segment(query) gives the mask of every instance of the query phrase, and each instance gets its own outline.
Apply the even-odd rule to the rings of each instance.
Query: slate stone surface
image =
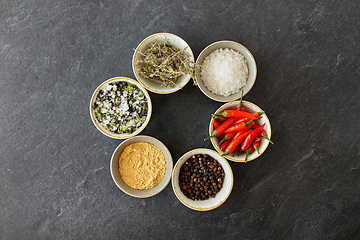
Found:
[[[143,1],[139,0],[113,1],[2,0],[0,4],[0,204],[0,239],[360,239],[360,127],[359,77],[360,73],[360,3],[355,0],[333,1],[270,0],[264,1]],[[254,87],[244,98],[265,110],[271,122],[274,146],[270,146],[259,159],[245,164],[230,162],[234,175],[234,188],[228,200],[217,209],[207,212],[197,212],[187,208],[178,201],[170,184],[159,194],[147,199],[139,199],[128,196],[118,189],[111,179],[109,165],[112,152],[121,141],[108,138],[99,132],[92,123],[89,114],[89,101],[95,88],[105,80],[117,76],[135,78],[131,66],[133,50],[145,37],[158,32],[169,32],[179,36],[189,43],[196,57],[208,44],[225,39],[239,42],[251,51],[257,61],[258,75]],[[167,95],[150,94],[153,102],[153,115],[143,134],[158,138],[169,148],[175,163],[180,156],[191,149],[202,147],[213,149],[210,141],[202,141],[208,133],[209,116],[222,104],[209,99],[190,81],[181,91]]]

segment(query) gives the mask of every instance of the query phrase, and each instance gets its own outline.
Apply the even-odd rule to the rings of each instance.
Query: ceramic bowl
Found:
[[[227,159],[235,162],[248,162],[253,160],[257,158],[264,153],[267,148],[269,144],[269,141],[261,137],[259,148],[259,153],[256,151],[249,155],[246,161],[245,160],[245,152],[239,155],[235,155],[235,157],[233,153],[223,156]],[[264,112],[259,119],[256,124],[261,125],[266,123],[264,129],[263,129],[271,140],[271,127],[270,122],[266,114]],[[243,110],[250,113],[258,112],[262,112],[264,111],[254,104],[247,101],[242,101],[243,105]],[[234,101],[225,104],[218,108],[215,113],[219,113],[225,110],[230,109],[235,109],[239,102],[240,101]],[[221,155],[225,152],[221,151],[219,143],[221,139],[217,137],[212,137],[214,138],[210,138],[213,146]],[[211,118],[209,126],[209,136],[213,132],[214,128],[213,122],[213,118]]]
[[[205,149],[201,148],[192,150],[186,153],[179,159],[174,167],[172,174],[172,184],[173,190],[176,196],[180,201],[184,205],[194,210],[201,211],[206,211],[214,209],[218,207],[226,201],[230,194],[232,190],[233,184],[233,173],[231,168],[228,162],[221,156],[216,152],[209,149]],[[221,165],[225,172],[225,176],[222,189],[215,195],[215,198],[211,198],[204,200],[195,201],[186,197],[180,189],[179,182],[179,174],[181,166],[183,165],[185,161],[195,154],[206,154],[212,157],[218,161]]]
[[[97,129],[102,133],[107,136],[116,139],[124,139],[135,136],[136,135],[140,133],[146,127],[150,120],[152,112],[152,105],[150,97],[146,89],[136,81],[132,79],[124,77],[117,77],[106,80],[101,84],[100,84],[94,92],[91,98],[90,105],[90,114],[92,121]],[[137,86],[145,95],[148,100],[148,111],[147,116],[145,121],[137,130],[130,134],[126,133],[118,134],[120,133],[115,133],[110,131],[99,123],[100,122],[96,119],[94,110],[93,106],[97,96],[99,92],[104,86],[105,85],[109,83],[114,83],[116,82],[128,82]]]
[[[115,150],[111,158],[110,166],[110,170],[111,174],[113,180],[117,186],[119,188],[125,193],[131,196],[139,198],[145,198],[153,196],[157,194],[163,190],[167,186],[170,181],[173,167],[173,161],[170,152],[166,146],[162,142],[155,138],[148,136],[139,135],[141,136],[136,136],[128,139],[119,144]],[[165,173],[161,181],[157,185],[152,188],[144,190],[140,190],[134,189],[127,185],[123,180],[120,174],[119,169],[119,158],[124,149],[129,145],[138,142],[146,142],[152,144],[161,150],[164,155],[166,163],[166,168]]]
[[[140,76],[138,72],[142,65],[136,63],[143,57],[138,51],[145,51],[149,47],[151,43],[155,42],[164,43],[167,38],[168,43],[176,48],[181,49],[186,48],[186,52],[190,55],[190,60],[193,64],[194,60],[194,56],[192,51],[189,45],[181,38],[173,34],[167,33],[158,33],[150,36],[146,38],[139,44],[135,50],[133,55],[132,66],[134,74],[136,78],[146,89],[155,93],[162,94],[167,94],[175,92],[181,89],[187,84],[191,77],[189,74],[180,76],[177,82],[177,86],[173,87],[161,87],[162,83],[158,81],[154,81]]]
[[[227,102],[236,100],[241,98],[242,90],[243,89],[244,91],[243,95],[245,96],[250,90],[253,86],[255,82],[257,74],[257,68],[255,60],[253,56],[247,48],[240,44],[236,42],[232,41],[219,41],[214,43],[213,43],[208,46],[204,49],[202,51],[199,55],[196,61],[195,68],[195,75],[198,86],[203,93],[208,97],[213,100],[221,102]],[[231,49],[242,54],[247,61],[249,74],[246,85],[243,88],[238,92],[226,97],[216,94],[212,92],[205,86],[203,81],[201,77],[201,66],[205,58],[214,51],[218,49],[223,49],[226,48]]]

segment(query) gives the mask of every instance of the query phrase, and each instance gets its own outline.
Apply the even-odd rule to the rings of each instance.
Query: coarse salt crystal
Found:
[[[248,70],[247,62],[243,55],[231,49],[226,48],[224,49],[218,49],[209,54],[204,60],[201,66],[201,77],[203,81],[205,86],[212,92],[219,95],[226,97],[232,94],[239,92],[241,88],[245,86],[249,75]]]

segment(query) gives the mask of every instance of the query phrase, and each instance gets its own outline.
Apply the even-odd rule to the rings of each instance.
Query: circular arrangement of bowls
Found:
[[[175,194],[181,203],[190,208],[194,210],[201,211],[206,211],[214,209],[218,207],[226,201],[230,194],[232,190],[233,186],[233,173],[231,168],[228,162],[220,155],[216,152],[212,150],[208,149],[201,148],[192,150],[186,153],[179,159],[174,167],[172,174],[172,187]],[[179,175],[180,169],[184,162],[192,156],[198,154],[206,154],[217,160],[221,165],[225,172],[225,176],[222,189],[215,195],[215,198],[211,198],[204,200],[195,201],[186,197],[181,190],[179,184]]]
[[[227,159],[235,162],[248,162],[253,160],[259,157],[265,151],[269,144],[269,141],[261,137],[259,148],[259,153],[256,151],[249,155],[246,161],[245,160],[245,153],[238,155],[234,155],[234,153],[229,154],[223,156]],[[264,130],[270,140],[271,138],[271,127],[270,122],[266,114],[264,112],[259,119],[255,124],[261,125],[265,123]],[[243,107],[243,111],[251,113],[259,112],[263,112],[259,107],[254,104],[247,101],[242,101]],[[225,104],[216,110],[215,114],[220,113],[225,110],[232,109],[232,110],[236,109],[237,104],[238,105],[239,101],[234,101]],[[212,137],[211,140],[213,147],[221,154],[225,153],[221,151],[219,143],[221,139],[217,137]],[[214,118],[211,118],[209,126],[209,136],[213,132],[214,128],[213,122]]]
[[[193,64],[194,60],[194,56],[192,51],[189,45],[181,38],[173,34],[167,33],[158,33],[150,36],[146,38],[139,44],[135,50],[133,57],[132,64],[133,71],[136,78],[146,89],[155,93],[162,94],[167,94],[175,92],[181,89],[187,84],[191,77],[189,74],[180,76],[177,80],[177,86],[173,87],[167,86],[169,87],[162,86],[162,82],[150,80],[139,75],[139,69],[143,66],[136,63],[143,57],[139,52],[145,51],[149,48],[150,44],[154,42],[163,43],[166,41],[172,46],[179,49],[187,48],[185,50],[190,56],[190,60]]]
[[[131,196],[139,198],[145,198],[153,196],[157,194],[163,190],[167,186],[170,181],[173,167],[173,163],[172,158],[170,152],[166,146],[162,142],[155,138],[149,136],[145,136],[139,135],[141,136],[136,136],[128,139],[119,144],[113,153],[110,164],[110,170],[112,178],[116,185],[125,193]],[[138,142],[144,142],[149,143],[159,148],[164,155],[166,163],[166,168],[165,173],[161,181],[157,185],[152,188],[144,190],[140,190],[134,189],[129,186],[123,181],[119,171],[119,158],[124,149],[129,145]]]
[[[212,144],[216,151],[210,149],[202,148],[195,149],[188,152],[181,156],[173,168],[173,162],[171,154],[167,147],[161,141],[151,136],[137,135],[142,132],[149,122],[152,114],[152,103],[148,91],[160,94],[167,94],[175,92],[181,89],[188,83],[192,76],[189,74],[180,76],[177,80],[177,87],[164,86],[161,81],[154,81],[140,76],[139,71],[144,65],[138,62],[143,58],[142,52],[146,51],[153,42],[162,44],[166,42],[178,49],[184,49],[190,56],[189,62],[194,66],[195,79],[200,90],[208,97],[213,100],[226,103],[216,110],[216,114],[228,109],[235,109],[239,102],[237,100],[244,96],[250,91],[254,84],[257,76],[257,68],[255,60],[249,50],[239,43],[232,41],[219,41],[211,44],[202,50],[194,64],[194,55],[189,45],[181,38],[173,34],[167,33],[156,33],[145,38],[137,47],[134,52],[132,60],[132,68],[137,81],[126,77],[117,77],[109,79],[100,84],[94,92],[91,98],[90,105],[90,113],[92,121],[97,129],[106,136],[116,139],[124,139],[113,152],[110,163],[110,170],[112,178],[117,187],[130,196],[138,198],[145,198],[153,196],[159,193],[172,181],[172,188],[179,201],[188,208],[198,211],[208,211],[216,208],[223,204],[227,199],[232,191],[234,178],[231,167],[227,160],[237,162],[246,162],[251,161],[259,157],[267,148],[269,144],[269,140],[261,138],[259,148],[259,153],[255,151],[249,155],[246,161],[245,160],[246,153],[223,155],[219,143],[221,139],[217,137],[210,138]],[[125,133],[118,134],[108,130],[100,124],[95,115],[94,104],[98,96],[102,97],[105,95],[99,95],[100,90],[104,89],[108,83],[127,82],[137,86],[144,94],[147,100],[148,110],[145,122],[135,131],[130,134]],[[157,185],[149,189],[143,190],[134,189],[125,183],[122,178],[119,169],[119,160],[120,156],[126,147],[134,143],[143,142],[149,143],[155,146],[164,154],[166,165],[165,173],[163,177]],[[248,78],[245,86],[236,93],[226,97],[218,95],[210,91],[205,85],[201,76],[201,66],[206,57],[217,49],[231,49],[243,55],[246,61],[248,69]],[[223,180],[217,180],[224,183],[222,187],[216,195],[205,200],[193,200],[189,198],[181,191],[180,187],[179,176],[181,167],[188,159],[197,154],[209,155],[220,163],[224,171],[225,175]],[[268,118],[264,112],[255,123],[259,125],[265,124],[264,130],[270,140],[271,138],[271,126]],[[259,112],[263,112],[259,107],[252,103],[247,101],[242,101],[244,111],[251,113]],[[213,118],[211,118],[209,126],[209,136],[214,131]],[[203,192],[200,198],[206,198],[208,194],[214,194]],[[200,195],[192,196],[190,198],[197,199]],[[183,177],[181,181],[187,182],[186,177]],[[207,162],[209,165],[214,163]],[[216,166],[215,163],[211,167]]]
[[[106,80],[101,84],[100,84],[94,92],[91,98],[90,105],[90,113],[92,121],[98,130],[105,135],[112,138],[117,139],[125,139],[131,137],[132,137],[138,134],[146,127],[150,120],[152,112],[152,105],[150,97],[146,89],[136,81],[132,79],[124,77],[117,77]],[[137,130],[130,134],[126,133],[120,133],[122,134],[112,132],[107,129],[101,125],[97,119],[96,120],[95,113],[93,107],[94,103],[99,92],[103,87],[105,85],[110,83],[114,83],[117,82],[127,82],[137,86],[143,92],[147,99],[148,105],[148,109],[147,116],[145,121]]]
[[[243,88],[244,91],[243,96],[247,94],[253,86],[255,82],[257,74],[257,68],[255,60],[253,56],[247,48],[240,44],[236,42],[232,41],[220,41],[213,43],[208,46],[204,49],[202,51],[199,55],[196,61],[195,68],[195,75],[197,83],[201,91],[208,97],[213,100],[221,102],[227,102],[236,100],[241,98],[242,90],[238,92],[226,97],[216,94],[212,92],[205,86],[203,81],[201,77],[201,66],[204,60],[209,54],[218,49],[224,49],[226,48],[231,49],[243,55],[247,62],[249,74],[246,85]]]

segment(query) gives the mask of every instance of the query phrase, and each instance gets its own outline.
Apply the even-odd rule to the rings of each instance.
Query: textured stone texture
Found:
[[[265,1],[117,1],[85,1],[3,0],[0,4],[0,118],[0,239],[216,239],[357,239],[360,234],[360,130],[358,123],[360,116],[359,88],[360,62],[360,4],[357,0],[334,1],[269,0]],[[234,188],[228,200],[217,209],[207,212],[196,212],[185,207],[176,199],[170,184],[159,194],[147,199],[136,199],[121,192],[112,181],[109,169],[111,153],[121,141],[108,138],[95,129],[89,115],[89,101],[95,88],[106,79],[117,76],[134,77],[131,66],[133,50],[144,38],[156,32],[170,32],[180,36],[189,43],[196,57],[208,44],[220,40],[234,40],[246,46],[253,54],[257,62],[258,76],[253,88],[244,98],[265,110],[271,122],[274,144],[257,160],[244,164],[230,162],[234,173]],[[190,82],[183,90],[169,95],[150,94],[153,102],[153,115],[143,134],[156,137],[169,147],[175,163],[180,156],[189,150],[200,147],[213,148],[210,141],[203,142],[207,132],[210,115],[222,104],[209,99]]]

